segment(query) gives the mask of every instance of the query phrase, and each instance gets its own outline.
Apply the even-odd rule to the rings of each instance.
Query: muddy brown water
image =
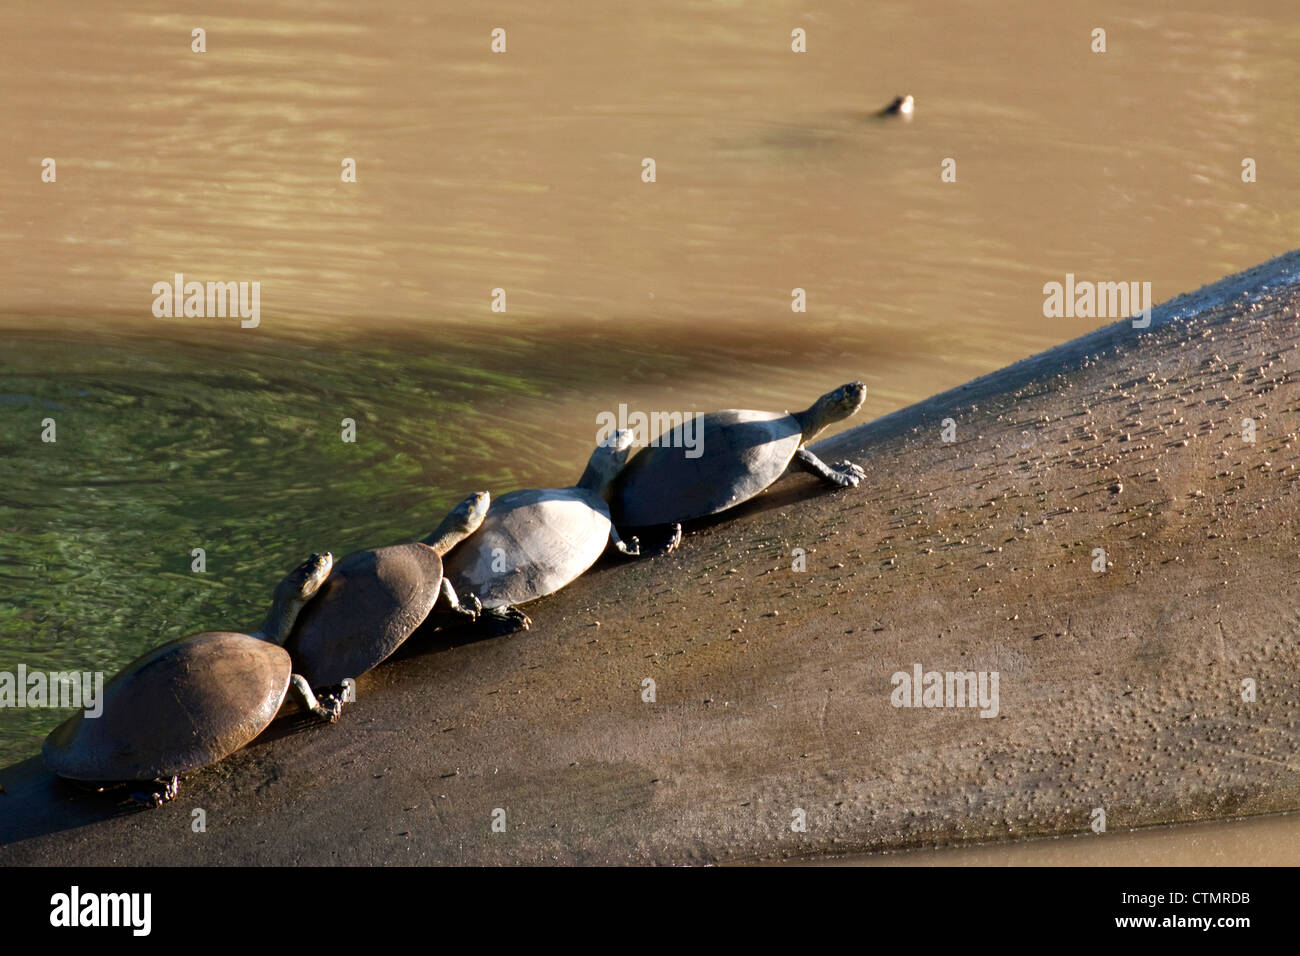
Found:
[[[1291,216],[1300,198],[1297,13],[1289,2],[1183,3],[1177,11],[1139,11],[1115,1],[1050,13],[1029,2],[1004,3],[997,18],[964,3],[856,5],[838,0],[807,14],[781,4],[683,3],[542,12],[527,3],[432,11],[422,4],[236,3],[209,17],[150,2],[115,10],[83,1],[9,4],[0,37],[0,435],[0,668],[115,669],[155,642],[205,627],[254,625],[272,584],[310,549],[347,550],[422,533],[468,490],[571,482],[587,456],[601,410],[803,406],[832,385],[860,377],[870,389],[861,422],[1088,331],[1107,319],[1042,317],[1042,284],[1065,277],[1150,282],[1156,302],[1296,246]],[[180,272],[192,279],[261,282],[261,323],[152,317],[152,284]],[[0,710],[0,765],[29,757],[64,712]],[[905,90],[917,98],[914,122],[874,122],[866,115]],[[362,422],[358,446],[337,442],[342,417]],[[62,429],[57,447],[35,440],[51,414]],[[205,576],[190,573],[192,547],[213,556]],[[491,27],[507,28],[507,53],[489,52]],[[792,28],[808,30],[808,53],[789,52]],[[340,183],[342,158],[357,160],[357,183]],[[793,288],[807,289],[808,312],[790,312]],[[190,52],[193,28],[207,30],[207,53]],[[1107,53],[1089,51],[1095,27],[1107,30]],[[957,182],[939,180],[943,159],[956,159]],[[44,158],[56,160],[57,183],[40,181]],[[644,158],[656,159],[657,182],[640,181]],[[506,289],[507,313],[490,311],[495,288]],[[1257,163],[1258,182],[1240,180],[1245,157]]]

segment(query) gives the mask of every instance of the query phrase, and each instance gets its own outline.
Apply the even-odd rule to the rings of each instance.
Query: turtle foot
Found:
[[[674,523],[671,527],[671,533],[668,539],[663,546],[657,553],[657,555],[665,555],[674,551],[680,546],[683,535],[681,523]]]
[[[483,611],[480,599],[475,595],[471,593],[466,596],[454,610],[472,621],[477,620]]]
[[[458,596],[450,580],[444,577],[440,584],[440,594],[452,612],[465,618],[472,622],[477,620],[484,611],[478,596],[468,592],[463,600]]]
[[[843,487],[857,487],[866,474],[862,468],[847,459],[831,465],[830,469],[834,476],[832,480]]]
[[[670,525],[655,526],[641,529],[645,539],[645,543],[640,539],[636,538],[630,539],[637,542],[639,555],[647,557],[657,557],[670,553],[678,548],[682,539],[682,527],[680,523],[674,523]]]
[[[867,474],[862,468],[850,461],[844,460],[831,464],[824,463],[814,454],[806,448],[801,447],[795,452],[794,466],[813,474],[830,484],[839,487],[856,487]]]
[[[480,617],[480,621],[491,636],[505,636],[521,630],[528,630],[531,625],[531,620],[525,613],[512,606],[504,606],[496,608],[485,609]]]
[[[319,695],[317,707],[312,709],[313,715],[324,722],[332,724],[338,721],[342,712],[344,700],[342,693],[337,694],[332,692]]]
[[[179,791],[179,779],[176,775],[167,780],[161,779],[155,781],[159,786],[150,791],[133,792],[131,796],[131,802],[150,808],[160,807],[165,803],[175,799]]]
[[[295,695],[304,708],[323,722],[334,723],[340,718],[345,695],[338,695],[325,691],[318,697],[309,684],[306,678],[299,674],[292,674],[290,685],[290,692]],[[345,690],[347,686],[345,682],[341,687]]]

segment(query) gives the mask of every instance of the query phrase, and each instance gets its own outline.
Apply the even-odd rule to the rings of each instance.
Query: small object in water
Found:
[[[280,583],[263,629],[259,633],[203,632],[163,644],[131,662],[105,686],[100,703],[103,711],[93,718],[83,711],[61,724],[47,737],[41,752],[46,763],[57,775],[101,791],[105,782],[152,781],[152,789],[131,795],[135,802],[154,807],[175,798],[181,775],[216,762],[253,740],[271,722],[291,688],[317,717],[331,722],[338,717],[338,706],[321,706],[301,676],[292,672],[292,659],[282,646],[303,607],[315,596],[331,572],[332,555],[312,555]]]
[[[898,96],[886,107],[878,112],[876,116],[899,116],[905,119],[911,119],[914,111],[914,97],[910,94]]]

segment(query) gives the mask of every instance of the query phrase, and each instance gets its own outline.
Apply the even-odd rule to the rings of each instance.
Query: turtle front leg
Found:
[[[133,792],[130,801],[147,807],[156,808],[176,798],[179,791],[179,776],[172,776],[169,780],[161,778],[153,782],[159,786],[151,791]]]
[[[865,476],[865,471],[847,459],[828,466],[808,449],[800,447],[796,452],[794,460],[801,468],[838,487],[856,487]]]
[[[638,554],[658,557],[672,552],[680,545],[682,538],[682,527],[680,523],[641,529],[643,535],[649,534],[648,544],[642,544],[638,538],[631,538],[637,548],[636,552],[619,550],[626,554]]]
[[[291,690],[297,697],[305,708],[322,721],[330,723],[336,722],[341,714],[342,704],[340,699],[332,696],[324,697],[322,701],[317,699],[305,677],[294,673],[291,677]]]
[[[681,523],[677,522],[670,526],[670,531],[668,539],[657,553],[657,555],[665,555],[674,551],[680,546],[682,539],[682,528]]]
[[[611,522],[609,538],[611,544],[621,553],[627,556],[634,557],[639,556],[641,552],[639,540],[636,536],[631,537],[630,543],[624,541],[619,535],[615,526]]]
[[[469,594],[466,602],[462,602],[457,595],[451,582],[445,577],[441,580],[440,591],[441,595],[453,612],[465,616],[471,621],[476,620],[483,611],[480,600],[474,594]]]
[[[521,630],[528,630],[531,625],[531,620],[526,614],[515,607],[508,605],[485,609],[481,613],[480,621],[485,627],[491,636],[505,636]]]

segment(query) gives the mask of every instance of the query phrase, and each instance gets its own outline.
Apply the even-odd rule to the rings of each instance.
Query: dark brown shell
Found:
[[[682,444],[682,426],[660,437],[661,444],[640,449],[621,473],[615,485],[611,508],[618,527],[643,527],[679,522],[714,514],[737,505],[757,495],[777,480],[786,470],[803,439],[799,424],[793,416],[782,413],[741,410],[726,410],[702,416],[698,457],[690,458]]]
[[[303,675],[312,687],[329,687],[364,674],[389,656],[423,622],[438,599],[443,562],[431,547],[416,543],[354,552],[336,563],[319,592],[303,611],[286,646],[293,660],[294,672]]]
[[[103,688],[101,715],[91,718],[83,710],[49,734],[43,746],[43,759],[56,774],[76,780],[91,781],[146,780],[183,774],[218,761],[252,740],[271,722],[285,697],[292,672],[289,653],[274,643],[234,632],[204,632],[164,644],[131,662]]]

